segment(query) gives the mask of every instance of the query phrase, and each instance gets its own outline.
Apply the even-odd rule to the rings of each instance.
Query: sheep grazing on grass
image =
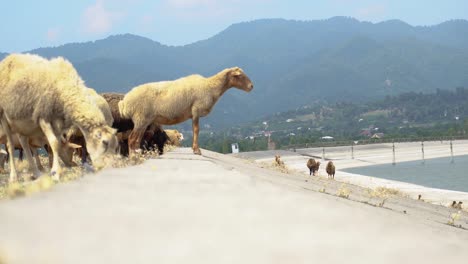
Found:
[[[458,209],[462,209],[462,205],[463,203],[464,202],[460,201],[458,203],[455,201],[453,201],[453,203],[451,205],[452,208]]]
[[[44,134],[54,154],[51,172],[55,180],[59,180],[61,172],[58,153],[60,152],[62,136],[73,126],[78,127],[86,140],[86,146],[94,165],[100,168],[104,163],[104,157],[116,151],[117,145],[116,131],[107,125],[103,114],[92,99],[87,95],[86,88],[82,80],[70,62],[60,57],[48,60],[36,55],[24,54],[13,54],[6,57],[0,64],[0,117],[2,127],[7,137],[9,153],[13,153],[12,137],[13,133],[17,133],[21,144],[26,153],[29,163],[33,164],[26,138]],[[17,181],[17,173],[14,164],[13,155],[10,155],[10,175],[9,182]]]
[[[125,95],[124,94],[116,93],[103,93],[101,94],[100,94],[107,102],[110,108],[111,113],[114,121],[113,123],[113,127],[117,129],[117,132],[123,132],[130,131],[134,128],[133,121],[129,118],[122,118],[118,107],[118,103],[123,100],[123,99]]]
[[[279,155],[275,155],[275,165],[281,167],[285,167],[285,165],[283,161],[281,160],[281,156]]]
[[[164,131],[166,134],[168,138],[167,144],[170,145],[177,146],[181,146],[181,141],[185,140],[184,139],[183,134],[181,133],[177,130],[165,129]]]
[[[329,161],[326,167],[326,171],[328,175],[328,177],[334,179],[335,173],[335,166],[332,161]]]
[[[161,125],[172,125],[180,123],[192,118],[193,138],[192,148],[195,154],[202,154],[198,145],[199,125],[199,118],[208,115],[217,101],[230,87],[236,87],[249,93],[253,88],[253,84],[241,68],[233,67],[222,71],[213,76],[206,78],[200,75],[192,75],[172,81],[157,82],[144,84],[136,87],[126,94],[124,98],[119,104],[120,113],[122,117],[132,119],[135,126],[129,137],[129,152],[134,153],[139,147],[143,136],[147,127],[154,123]]]
[[[314,161],[316,160],[312,158],[310,159],[309,159],[307,163],[307,167],[309,168],[310,174],[311,175],[315,176],[315,175],[318,170],[320,165],[320,161]]]
[[[97,106],[104,116],[107,125],[112,126],[114,119],[111,110],[107,101],[93,89],[89,88],[86,88],[86,94],[92,103],[93,102]],[[77,127],[73,127],[73,128],[69,130],[66,137],[67,141],[78,145],[83,147],[81,148],[77,148],[76,150],[81,158],[82,163],[84,164],[89,156],[89,154],[86,148],[86,141],[81,131]],[[74,149],[68,147],[67,151],[67,155],[66,159],[70,162],[72,162],[73,155]]]
[[[45,135],[41,134],[40,136],[30,137],[28,138],[28,142],[30,150],[35,159],[35,164],[29,164],[30,170],[32,167],[34,176],[32,177],[37,177],[40,173],[34,170],[36,166],[40,171],[45,171],[40,161],[38,153],[38,148],[43,148],[49,155],[49,167],[53,166],[52,165],[52,154],[48,146],[48,143]],[[62,144],[59,154],[66,166],[76,166],[76,164],[71,160],[66,159],[67,155],[67,152],[73,151],[74,149],[81,148],[81,146],[65,141],[62,137]],[[19,140],[19,136],[16,134],[12,136],[14,150],[19,150],[19,159],[23,160],[24,151],[21,145]],[[5,133],[0,126],[0,144],[5,144],[5,148],[8,159],[9,157],[7,142],[7,137]],[[4,169],[4,163],[0,164],[0,168]]]

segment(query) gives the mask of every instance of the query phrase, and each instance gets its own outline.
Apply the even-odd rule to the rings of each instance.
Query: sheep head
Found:
[[[87,151],[89,152],[91,159],[96,167],[101,167],[105,166],[104,161],[105,156],[111,156],[117,154],[118,144],[119,146],[118,140],[116,134],[116,130],[106,125],[106,126],[97,127],[92,129],[87,135],[85,135]]]
[[[235,67],[230,69],[229,70],[227,74],[227,83],[228,87],[235,87],[244,91],[249,92],[253,89],[253,84],[249,78],[243,71],[240,67]]]

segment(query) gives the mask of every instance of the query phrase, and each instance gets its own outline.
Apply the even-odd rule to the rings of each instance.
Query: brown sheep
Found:
[[[193,138],[193,144],[192,142],[193,153],[200,155],[201,153],[198,143],[199,127],[199,118],[208,115],[217,101],[230,87],[236,87],[249,93],[253,88],[253,84],[241,68],[235,67],[221,71],[213,76],[207,78],[200,75],[192,75],[172,81],[157,82],[144,84],[136,87],[126,94],[124,98],[119,104],[120,115],[125,118],[131,118],[135,126],[129,138],[129,152],[134,153],[139,147],[143,136],[147,127],[153,123],[161,125],[174,125],[192,118]]]
[[[313,171],[312,169],[315,168],[316,161],[314,160],[316,159],[311,159],[313,158],[309,159],[308,159],[307,163],[307,167],[308,167],[310,174],[308,175],[312,175]]]
[[[277,166],[284,167],[285,165],[283,161],[281,159],[280,155],[275,155],[275,162]]]
[[[329,161],[326,167],[326,171],[328,175],[328,177],[334,179],[335,173],[335,166],[332,161]]]
[[[116,93],[104,93],[100,94],[107,102],[110,108],[112,116],[114,120],[113,125],[113,127],[117,129],[117,132],[123,132],[130,131],[132,130],[134,126],[133,121],[129,118],[122,118],[118,107],[118,103],[123,100],[123,99],[125,95],[124,94]]]
[[[320,161],[314,161],[316,160],[312,158],[310,159],[309,159],[307,163],[307,167],[309,168],[310,174],[311,175],[315,176],[315,172],[318,171],[320,165]]]

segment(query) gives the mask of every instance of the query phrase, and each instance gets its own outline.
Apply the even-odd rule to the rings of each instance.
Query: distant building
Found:
[[[233,153],[239,153],[239,147],[238,143],[233,143],[231,144],[232,152]]]
[[[384,133],[376,133],[374,134],[373,134],[371,138],[374,139],[380,139],[384,137]]]
[[[367,128],[368,129],[363,129],[361,130],[360,135],[368,137],[371,137],[372,135],[371,130]]]

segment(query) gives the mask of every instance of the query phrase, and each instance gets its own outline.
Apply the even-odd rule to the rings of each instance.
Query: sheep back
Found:
[[[82,123],[82,125],[101,124],[105,124],[105,120],[103,114],[87,99],[84,83],[71,63],[60,57],[49,60],[43,58],[36,55],[26,54],[11,54],[4,59],[0,64],[0,104],[4,112],[8,114],[9,119],[14,120],[31,120],[37,124],[39,119],[43,119],[49,122],[53,120],[63,120],[65,123],[60,125],[64,128],[69,128],[74,120]],[[93,117],[90,123],[85,117]]]

